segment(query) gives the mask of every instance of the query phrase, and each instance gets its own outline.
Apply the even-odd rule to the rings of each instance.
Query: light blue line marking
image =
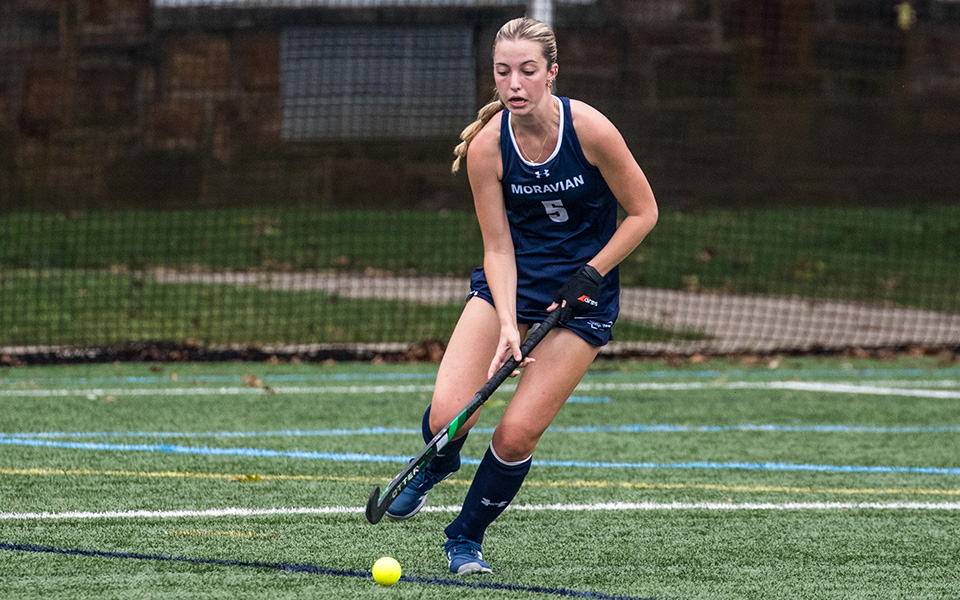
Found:
[[[658,424],[640,424],[636,425],[608,426],[578,426],[558,428],[552,428],[548,430],[572,433],[605,433],[610,432],[655,433],[663,432],[674,433],[739,432],[816,433],[868,433],[891,434],[916,433],[949,433],[960,432],[960,426],[914,426],[883,427],[839,425],[810,425],[800,426],[749,424],[718,426],[709,425],[697,426]]]
[[[165,444],[119,444],[68,442],[34,439],[0,438],[0,444],[8,445],[102,451],[132,451],[215,456],[237,456],[267,458],[290,458],[387,463],[405,463],[409,461],[409,456],[388,456],[359,453],[335,453],[244,448],[195,447]],[[960,468],[833,465],[799,464],[776,462],[759,463],[739,462],[722,463],[712,462],[650,463],[568,461],[564,460],[545,461],[535,460],[536,465],[584,468],[679,469],[791,471],[878,473],[903,473],[949,475],[960,475]],[[463,458],[462,463],[476,465],[480,463],[479,459]]]
[[[851,425],[675,425],[651,424],[605,426],[601,425],[580,425],[569,427],[551,426],[547,430],[557,433],[718,433],[732,431],[787,433],[960,433],[960,426],[920,427],[879,427]],[[90,432],[68,432],[54,431],[31,433],[0,433],[0,437],[166,437],[198,438],[203,437],[293,437],[409,434],[420,434],[420,429],[392,427],[365,427],[358,429],[287,430],[273,431],[227,431],[187,432],[166,431]],[[493,433],[493,427],[474,427],[471,431],[478,433]]]
[[[562,461],[535,461],[535,464],[543,466],[553,466],[587,468],[621,468],[644,469],[718,469],[782,471],[850,472],[865,473],[900,473],[960,475],[960,468],[871,466],[799,464],[776,462],[759,463],[739,462],[724,463],[710,462],[656,463],[646,463]]]
[[[615,371],[588,371],[585,377],[637,377],[641,379],[646,378],[704,378],[737,377],[778,378],[809,376],[829,376],[862,377],[866,378],[899,376],[906,377],[916,377],[933,374],[938,374],[943,376],[960,374],[960,368],[946,367],[931,369],[791,369],[747,370],[740,369],[726,370],[697,370],[693,371],[673,370],[664,370],[645,372]]]
[[[244,438],[267,437],[304,437],[381,435],[400,434],[420,434],[422,430],[413,428],[395,428],[375,427],[373,428],[315,430],[248,431],[164,432],[135,431],[125,432],[66,432],[54,431],[30,433],[25,432],[9,433],[0,433],[0,437],[17,438],[88,438],[105,437],[109,438],[130,437],[153,438]]]
[[[294,450],[290,451],[250,448],[237,448],[197,447],[166,444],[118,444],[56,441],[35,439],[0,438],[0,444],[7,445],[101,451],[120,451],[153,452],[190,455],[189,454],[212,456],[237,456],[275,458],[279,457],[344,461],[377,462],[408,462],[410,457],[390,456],[381,456],[359,453],[331,453]]]
[[[570,396],[567,401],[569,403],[609,403],[613,400],[609,397],[597,397],[575,396]]]
[[[662,424],[635,424],[616,426],[551,426],[547,430],[556,433],[714,433],[733,432],[786,433],[861,433],[886,434],[960,433],[960,426],[897,426],[893,427],[834,425],[780,425],[770,424],[708,425],[697,426]],[[354,429],[305,430],[177,432],[167,431],[91,432],[65,432],[61,431],[0,433],[0,437],[13,438],[221,438],[294,437],[352,436],[383,435],[405,435],[422,434],[419,428],[397,428],[373,427]],[[481,434],[492,434],[495,428],[475,427],[471,431]]]
[[[946,367],[929,369],[792,369],[746,370],[742,369],[728,370],[664,370],[645,372],[601,371],[589,371],[585,377],[635,377],[639,379],[650,378],[697,378],[740,377],[774,378],[808,376],[885,377],[895,376],[914,377],[927,375],[948,376],[960,375],[960,368]],[[263,381],[332,381],[377,380],[432,379],[438,374],[434,371],[419,373],[371,373],[313,374],[249,375],[257,376]],[[81,384],[102,383],[169,383],[173,381],[170,376],[129,376],[125,377],[86,377],[2,378],[5,383],[77,383]],[[206,382],[213,383],[242,381],[244,376],[238,375],[223,376],[213,375],[179,376],[176,382]]]

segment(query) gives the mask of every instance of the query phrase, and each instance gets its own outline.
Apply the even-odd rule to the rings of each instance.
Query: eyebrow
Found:
[[[537,60],[533,59],[530,59],[520,64],[521,68],[529,63],[533,63],[537,66]],[[511,66],[506,63],[499,62],[494,64],[496,65],[494,66],[500,66],[509,67]]]

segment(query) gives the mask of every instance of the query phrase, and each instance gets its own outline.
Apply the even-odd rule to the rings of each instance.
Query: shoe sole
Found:
[[[420,502],[413,510],[413,511],[405,515],[398,515],[390,513],[389,510],[384,514],[393,521],[403,521],[411,518],[418,514],[425,504],[427,499],[425,494]]]
[[[479,563],[472,562],[460,566],[454,574],[461,575],[484,574],[492,574],[492,569],[479,564]]]

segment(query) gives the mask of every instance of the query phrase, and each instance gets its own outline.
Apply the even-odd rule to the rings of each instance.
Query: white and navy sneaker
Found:
[[[444,549],[448,560],[450,572],[461,575],[493,573],[490,565],[482,559],[481,545],[468,539],[461,535],[444,543]]]
[[[396,521],[406,520],[416,515],[426,503],[427,493],[438,483],[453,473],[438,473],[434,471],[427,465],[418,472],[411,482],[407,485],[390,505],[385,514],[389,518]]]

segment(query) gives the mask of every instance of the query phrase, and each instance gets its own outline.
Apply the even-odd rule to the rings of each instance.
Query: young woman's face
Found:
[[[540,105],[544,99],[549,99],[552,94],[547,82],[555,78],[558,68],[555,63],[549,70],[540,44],[527,40],[503,41],[497,44],[494,54],[494,72],[497,91],[504,104],[512,113],[527,114]]]

